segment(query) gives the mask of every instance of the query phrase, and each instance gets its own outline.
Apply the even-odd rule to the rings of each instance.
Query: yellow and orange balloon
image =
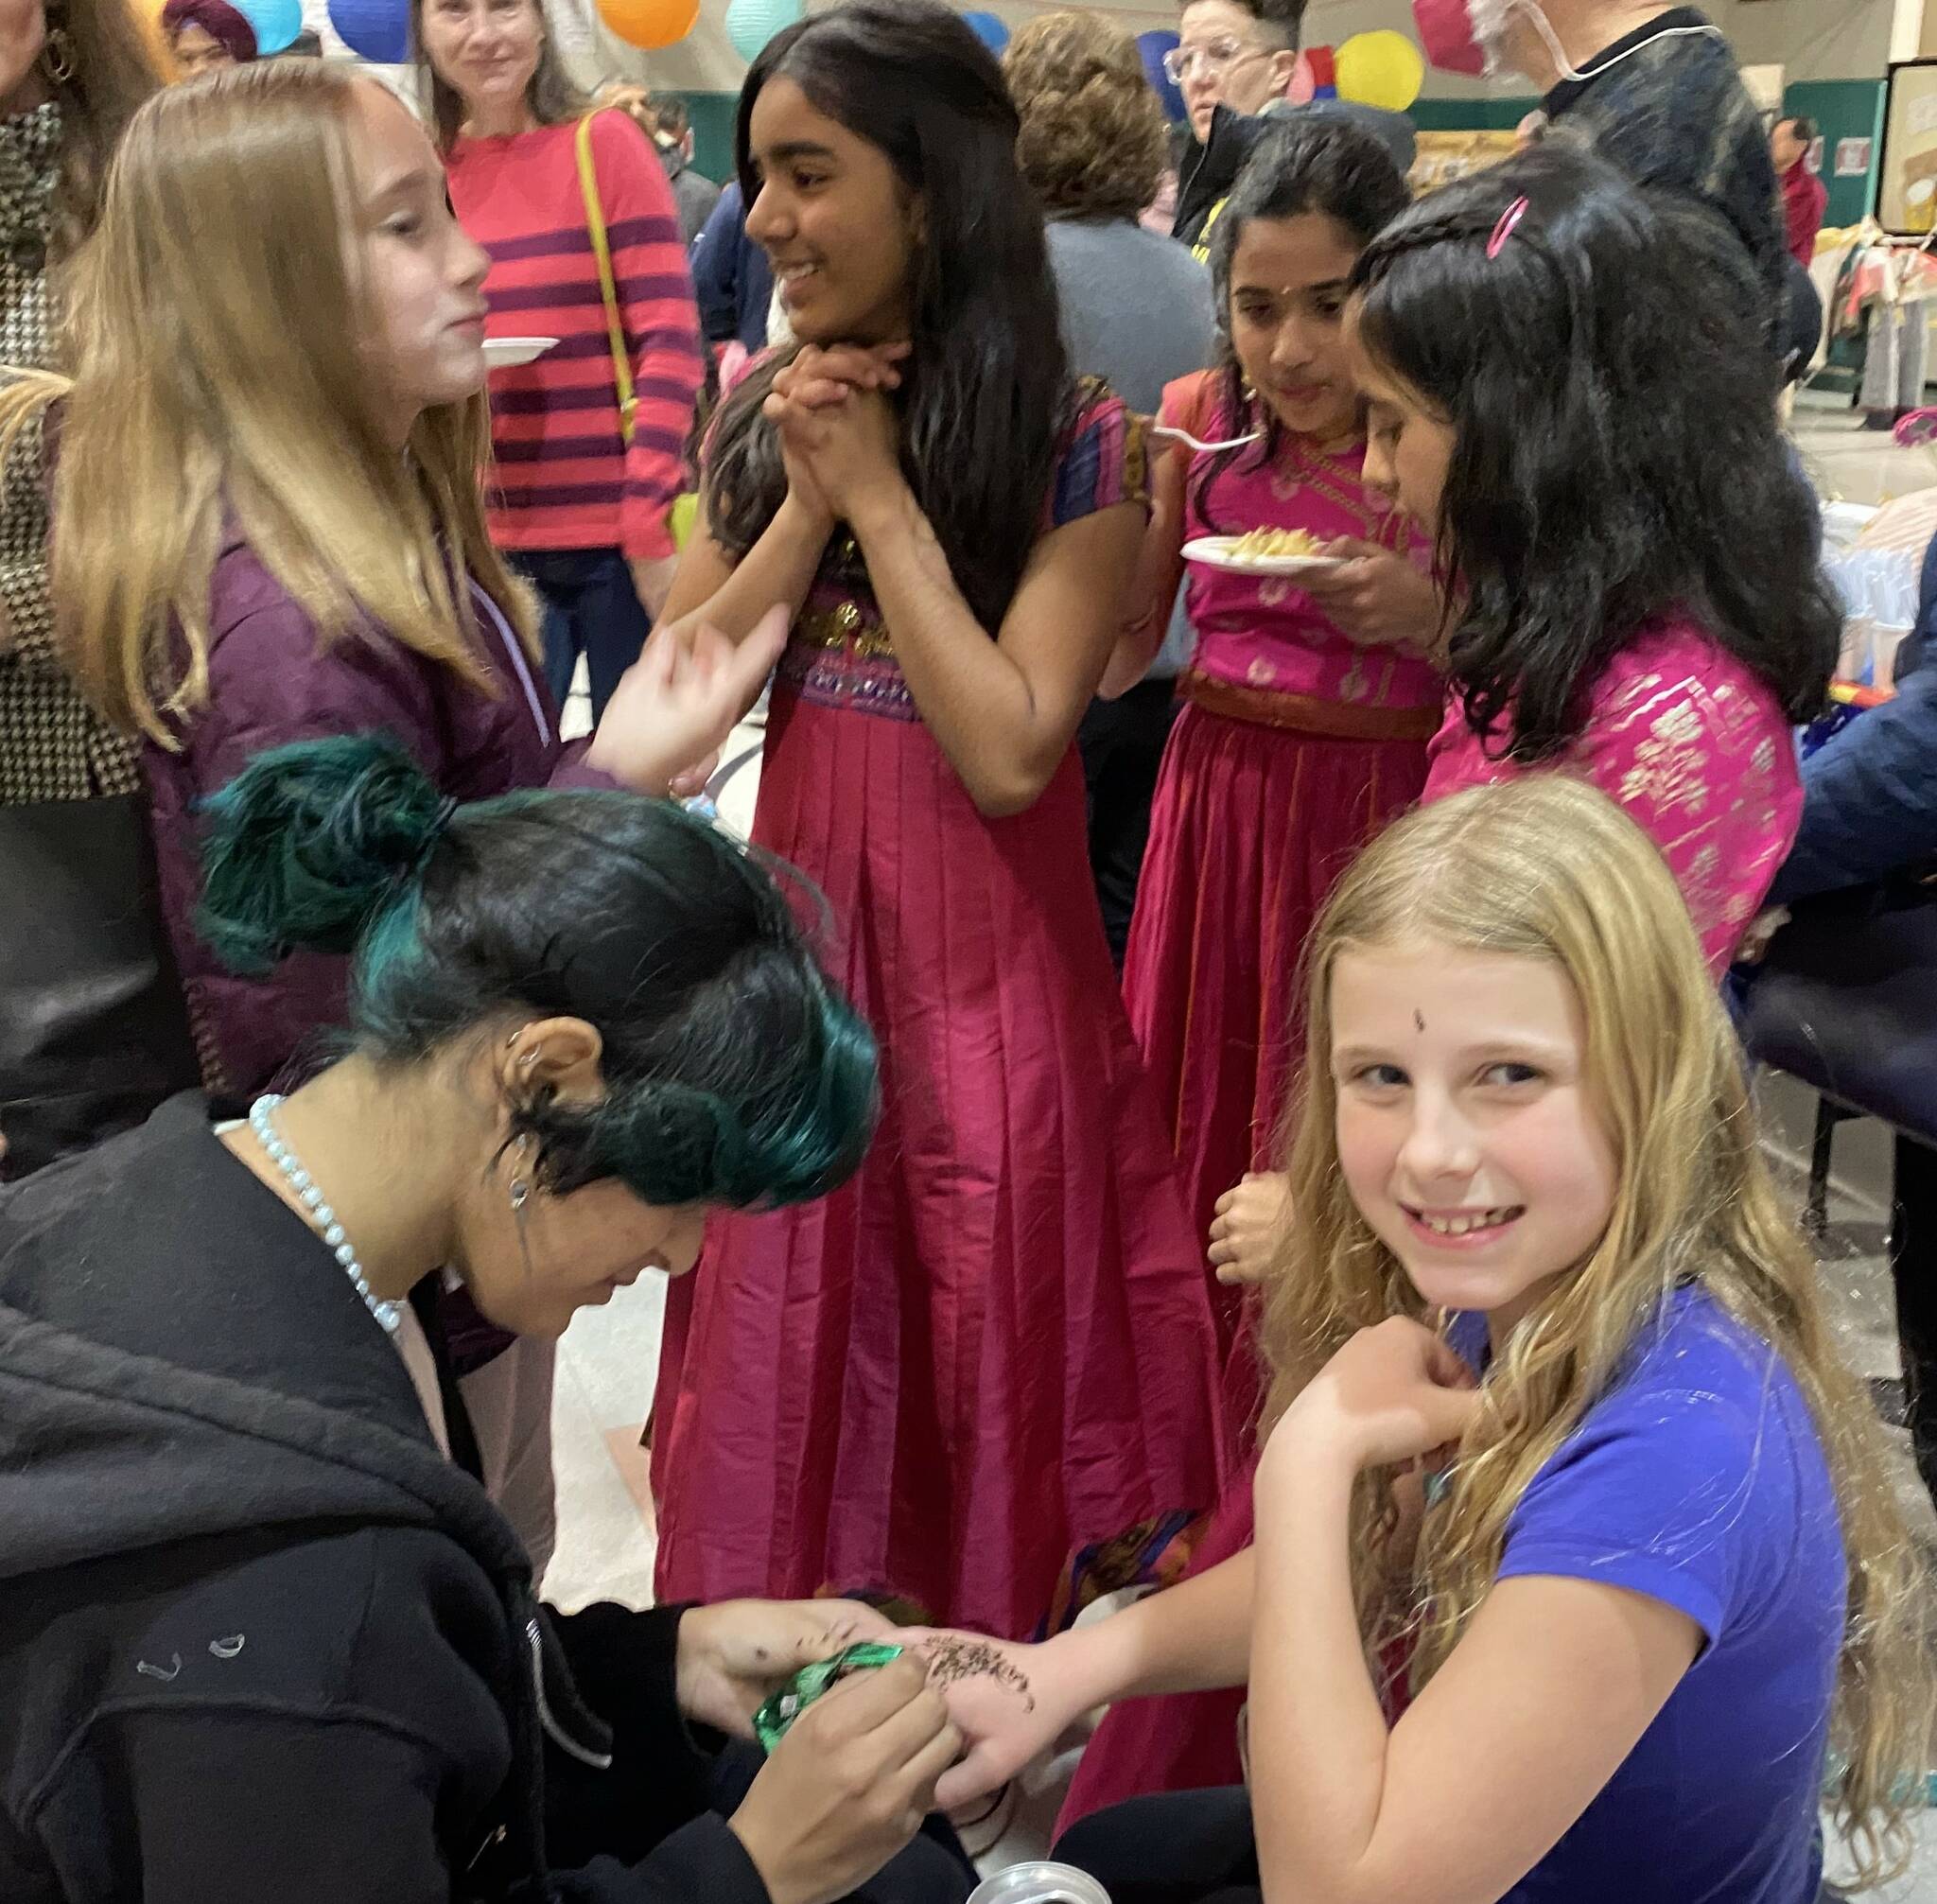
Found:
[[[1336,89],[1341,99],[1393,112],[1406,112],[1420,97],[1425,76],[1425,62],[1418,46],[1401,31],[1385,29],[1356,34],[1338,47],[1335,55]]]
[[[698,19],[700,0],[599,0],[599,9],[605,25],[620,39],[640,49],[653,50],[672,45],[689,35]]]

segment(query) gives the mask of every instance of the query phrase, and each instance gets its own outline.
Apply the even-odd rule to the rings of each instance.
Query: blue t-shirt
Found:
[[[1819,1891],[1818,1802],[1846,1605],[1846,1562],[1830,1477],[1808,1408],[1784,1362],[1697,1287],[1678,1289],[1634,1346],[1621,1377],[1534,1478],[1509,1522],[1500,1578],[1544,1575],[1597,1581],[1644,1594],[1685,1613],[1705,1636],[1696,1660],[1625,1762],[1548,1855],[1501,1904],[1808,1904]],[[1451,1333],[1455,1345],[1475,1361],[1486,1339],[1483,1318],[1460,1316]]]

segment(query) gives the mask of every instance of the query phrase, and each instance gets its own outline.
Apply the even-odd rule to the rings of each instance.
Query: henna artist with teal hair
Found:
[[[349,736],[267,753],[210,801],[202,935],[232,967],[261,971],[300,952],[354,954],[351,1016],[339,1058],[298,1091],[222,1126],[199,1095],[174,1099],[140,1128],[44,1171],[0,1197],[0,1893],[13,1904],[201,1897],[361,1904],[499,1899],[543,1904],[828,1904],[840,1896],[959,1904],[973,1878],[946,1826],[924,1825],[936,1779],[963,1744],[915,1658],[856,1675],[812,1703],[765,1761],[702,1750],[711,1731],[751,1738],[754,1710],[802,1668],[888,1631],[869,1609],[838,1601],[553,1613],[538,1604],[524,1547],[486,1496],[431,1298],[452,1277],[499,1327],[544,1337],[642,1275],[691,1270],[707,1212],[811,1200],[851,1174],[872,1138],[877,1091],[873,1037],[827,980],[773,865],[667,803],[615,791],[532,790],[458,806],[393,741]]]

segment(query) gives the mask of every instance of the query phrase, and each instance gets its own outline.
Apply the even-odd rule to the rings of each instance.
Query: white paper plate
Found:
[[[555,346],[559,340],[547,337],[499,337],[485,339],[483,347],[488,368],[495,370],[522,366],[531,363]]]
[[[1232,572],[1278,576],[1295,576],[1327,571],[1342,565],[1342,558],[1320,556],[1238,558],[1231,553],[1241,537],[1222,535],[1196,538],[1183,545],[1182,554],[1186,561]]]

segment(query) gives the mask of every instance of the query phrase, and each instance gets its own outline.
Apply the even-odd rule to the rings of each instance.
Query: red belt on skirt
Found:
[[[1422,707],[1385,707],[1340,702],[1307,694],[1235,684],[1189,669],[1179,680],[1178,695],[1209,713],[1232,720],[1330,738],[1378,741],[1431,740],[1443,721],[1443,709],[1438,704]]]

